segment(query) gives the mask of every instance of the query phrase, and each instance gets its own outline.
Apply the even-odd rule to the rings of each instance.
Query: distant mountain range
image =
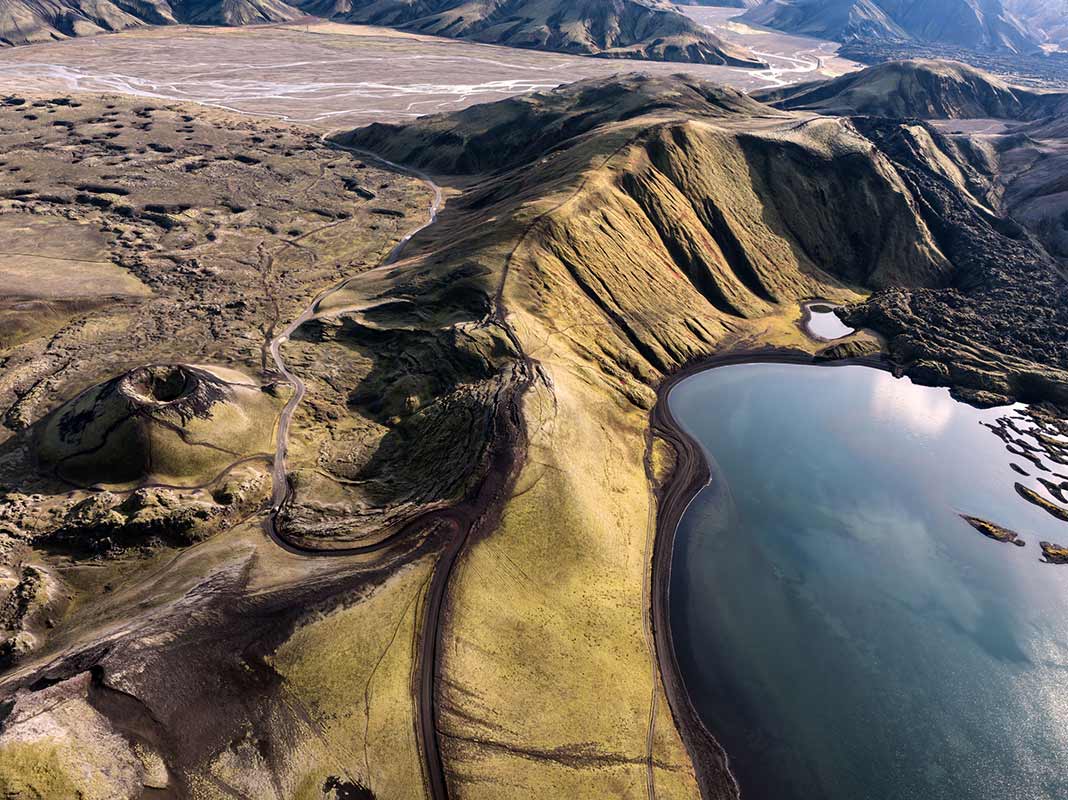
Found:
[[[742,48],[727,43],[662,0],[296,0],[305,12],[338,21],[390,26],[416,32],[526,48],[603,56],[678,62],[756,66],[761,62]]]
[[[910,60],[885,63],[838,77],[754,92],[752,98],[780,109],[792,111],[814,111],[821,114],[847,116],[860,115],[893,118],[948,119],[970,119],[987,118],[1024,121],[1063,119],[1068,112],[1068,92],[1039,92],[1012,86],[989,74],[962,63],[937,60]]]
[[[673,0],[674,5],[689,6],[724,7],[733,8],[752,8],[762,4],[762,0]]]
[[[281,0],[133,0],[0,0],[0,45],[13,46],[102,33],[147,25],[188,24],[239,25],[290,20],[303,16],[301,12]]]
[[[1004,0],[1005,8],[1031,32],[1041,43],[1054,45],[1062,49],[1068,49],[1068,0]]]
[[[192,24],[231,25],[289,21],[309,15],[346,22],[387,26],[415,32],[511,46],[597,56],[752,67],[764,65],[745,49],[724,41],[703,26],[682,14],[664,0],[292,0],[288,3],[281,0],[0,0],[0,45],[13,46],[121,30],[142,25]]]
[[[1038,50],[1040,37],[1006,9],[1001,0],[767,0],[744,14],[744,21],[789,32],[842,41],[850,41],[859,39],[934,42],[972,49],[992,49],[1004,52],[1023,53]],[[1064,0],[1007,0],[1019,6],[1053,7]]]

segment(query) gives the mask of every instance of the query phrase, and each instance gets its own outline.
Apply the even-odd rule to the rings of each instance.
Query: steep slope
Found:
[[[511,46],[610,57],[757,67],[761,62],[741,47],[730,45],[662,0],[433,0],[424,3],[413,0],[299,0],[298,5],[306,12],[339,21],[381,25],[419,32]]]
[[[888,336],[891,358],[917,382],[951,386],[956,395],[981,404],[999,405],[1015,399],[1031,403],[1049,403],[1068,409],[1068,286],[1062,266],[1017,223],[991,212],[1001,204],[984,205],[975,199],[986,195],[998,199],[1001,166],[967,139],[953,140],[928,127],[905,127],[873,118],[858,120],[858,127],[889,156],[921,201],[941,251],[962,268],[951,291],[934,292],[890,291],[878,293],[851,313],[852,323],[871,326]],[[935,157],[947,159],[941,169],[931,169]]]
[[[991,206],[1026,226],[1054,256],[1068,257],[1068,190],[1064,178],[1068,156],[1068,92],[1037,92],[1006,84],[995,77],[959,63],[940,61],[890,62],[834,79],[753,93],[755,98],[781,109],[814,111],[824,115],[857,114],[885,117],[905,117],[936,120],[996,119],[1005,121],[1004,126],[981,124],[981,128],[995,131],[974,139],[967,134],[968,126],[960,126],[954,141],[969,154],[989,185],[981,192]],[[942,125],[945,130],[957,130],[957,125]]]
[[[857,38],[888,39],[903,39],[909,36],[874,0],[834,0],[827,2],[820,0],[767,0],[744,14],[744,21],[793,33],[841,41]]]
[[[1061,0],[1004,0],[1006,10],[1022,23],[1027,30],[1041,42],[1063,50],[1068,49],[1068,6]]]
[[[1011,14],[1007,13],[1001,0],[877,0],[880,6],[913,38],[920,41],[943,42],[973,49],[988,48],[1010,52],[1027,52],[1035,49],[1036,40]]]
[[[12,0],[0,7],[0,45],[14,46],[120,30],[146,24],[173,24],[175,20],[172,11],[164,0],[150,0],[138,9],[132,9],[122,3],[114,3],[107,1],[84,3],[74,0]]]
[[[0,46],[14,46],[120,30],[145,25],[161,25],[183,23],[225,25],[241,25],[259,22],[273,22],[294,19],[300,16],[299,12],[281,0],[139,0],[10,0],[0,5]]]
[[[971,49],[992,49],[1008,52],[1028,52],[1037,48],[1037,40],[996,0],[768,0],[745,14],[746,21],[782,30],[844,41],[871,39],[909,40],[953,45]]]
[[[912,60],[885,63],[832,79],[755,92],[754,98],[782,109],[816,111],[823,114],[838,115],[858,114],[905,118],[940,119],[995,118],[1000,119],[1037,119],[1055,116],[1068,101],[1068,94],[1038,93],[1009,85],[997,78],[967,65],[952,61]]]
[[[302,15],[291,4],[280,0],[172,0],[171,5],[179,22],[191,24],[236,26],[268,22],[276,22],[296,19]]]

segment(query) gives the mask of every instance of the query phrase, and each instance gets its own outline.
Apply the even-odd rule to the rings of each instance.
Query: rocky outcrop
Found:
[[[66,603],[66,598],[60,593],[60,583],[48,568],[42,565],[22,562],[8,568],[0,569],[0,594],[5,595],[0,603],[0,668],[5,668],[38,647],[46,630],[52,627]]]
[[[940,252],[956,266],[951,284],[936,290],[888,289],[846,312],[847,323],[854,327],[869,327],[887,336],[889,352],[898,369],[920,383],[951,386],[955,396],[982,405],[996,405],[1016,400],[1033,403],[1047,402],[1068,409],[1068,286],[1058,266],[1046,251],[1016,223],[1001,217],[975,199],[984,182],[960,149],[933,129],[871,118],[855,121],[859,129],[884,153],[907,184]]]
[[[1043,555],[1043,560],[1052,564],[1068,564],[1068,548],[1063,545],[1046,541],[1041,541],[1040,545]]]
[[[976,530],[983,535],[995,541],[1012,544],[1021,547],[1025,546],[1025,541],[1018,536],[1020,535],[1016,532],[984,519],[967,515],[961,515],[964,520]]]
[[[152,752],[122,736],[93,704],[91,675],[85,672],[36,691],[24,690],[14,695],[0,735],[0,789],[6,796],[44,799],[79,798],[86,800],[131,800],[143,796],[146,785],[153,785]]]
[[[96,493],[77,503],[68,511],[59,526],[47,536],[52,541],[96,553],[104,553],[128,545],[143,546],[156,542],[181,546],[191,544],[208,536],[211,521],[223,510],[220,506],[202,502],[181,501],[172,491],[141,489],[123,499],[106,492]]]

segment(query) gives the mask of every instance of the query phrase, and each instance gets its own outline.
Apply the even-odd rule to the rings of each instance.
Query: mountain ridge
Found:
[[[816,111],[822,114],[861,115],[929,119],[968,119],[987,118],[1032,121],[1050,119],[1068,110],[1068,92],[1040,92],[1010,85],[999,78],[960,62],[940,60],[915,59],[886,62],[834,78],[752,92],[752,98],[780,109]]]
[[[938,0],[934,2],[918,2],[914,0],[767,0],[742,15],[745,21],[784,31],[847,42],[862,40],[934,42],[974,49],[986,49],[1014,53],[1031,52],[1038,49],[1038,39],[1007,11],[1000,0]]]
[[[0,9],[0,46],[16,46],[119,31],[147,25],[201,24],[232,26],[293,20],[302,16],[301,11],[280,0],[131,0],[7,0]]]
[[[761,62],[742,48],[728,43],[663,0],[477,0],[440,0],[436,2],[411,2],[407,0],[295,0],[303,11],[337,21],[388,26],[414,32],[524,48],[612,57],[757,67]]]
[[[341,22],[386,26],[419,33],[523,48],[616,58],[755,67],[766,65],[744,48],[726,41],[662,0],[423,0],[184,0],[9,0],[0,7],[0,46],[16,46],[124,30],[147,25],[189,24],[234,26],[291,21],[311,15]]]

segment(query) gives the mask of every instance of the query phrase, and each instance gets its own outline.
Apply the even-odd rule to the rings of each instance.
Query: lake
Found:
[[[745,364],[713,368],[682,381],[670,392],[669,405],[680,425],[702,444],[712,464],[713,479],[686,510],[677,533],[670,589],[671,625],[683,678],[699,714],[726,749],[746,800],[1062,800],[1068,796],[1068,567],[1042,563],[1038,540],[1068,541],[1068,525],[1020,497],[1013,485],[1018,481],[1050,498],[1035,475],[1057,482],[1068,468],[1039,458],[1050,473],[1012,454],[987,425],[1032,443],[1034,426],[1019,408],[979,410],[952,400],[947,390],[916,386],[881,370],[858,366],[825,367],[781,364]],[[1027,544],[1020,548],[986,538],[961,518],[965,513],[1017,531]]]

